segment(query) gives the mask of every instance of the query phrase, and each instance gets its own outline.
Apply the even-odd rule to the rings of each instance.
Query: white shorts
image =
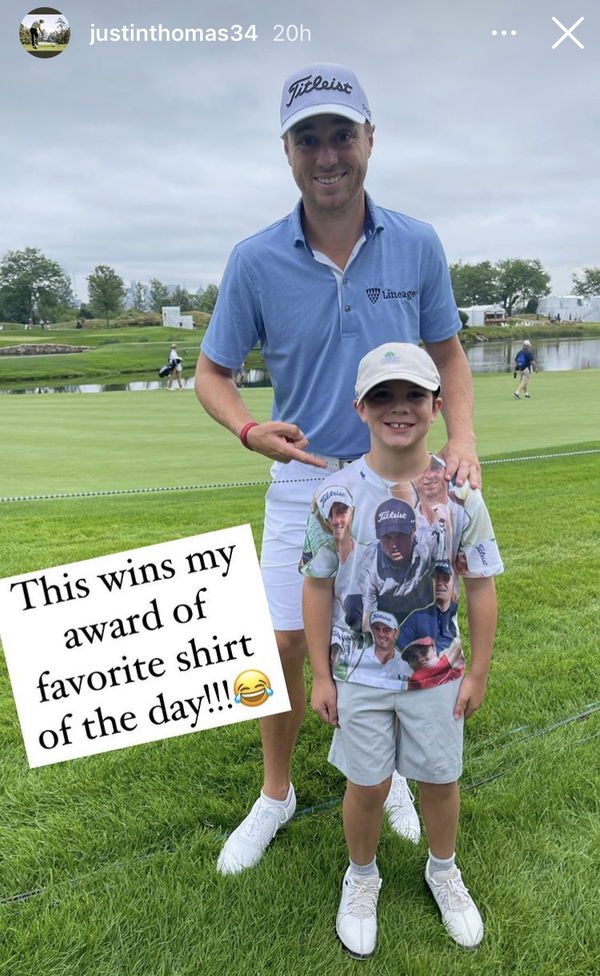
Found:
[[[274,629],[286,631],[303,629],[302,609],[302,596],[303,578],[298,568],[302,552],[311,500],[319,484],[331,471],[294,461],[285,464],[275,461],[271,468],[272,483],[266,494],[264,527],[261,554],[261,569]]]
[[[458,780],[462,772],[463,731],[464,719],[454,719],[453,711],[462,681],[457,679],[436,687],[400,692],[348,682],[336,681],[339,728],[335,729],[328,760],[353,783],[360,786],[375,786],[387,779],[396,768],[402,776],[426,783],[445,784]]]

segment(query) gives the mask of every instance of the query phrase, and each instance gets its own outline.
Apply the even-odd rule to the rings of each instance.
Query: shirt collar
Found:
[[[365,212],[364,233],[367,241],[378,231],[382,230],[384,226],[381,209],[375,205],[369,194],[365,192]],[[300,199],[290,216],[293,235],[294,245],[303,245],[312,255],[312,251],[305,237],[302,225],[302,199]]]

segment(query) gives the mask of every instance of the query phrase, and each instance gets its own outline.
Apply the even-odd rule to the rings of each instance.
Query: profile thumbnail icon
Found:
[[[39,7],[27,13],[19,25],[19,39],[22,46],[28,53],[37,58],[51,58],[61,54],[68,44],[70,39],[70,25],[62,13],[54,8],[46,7]]]

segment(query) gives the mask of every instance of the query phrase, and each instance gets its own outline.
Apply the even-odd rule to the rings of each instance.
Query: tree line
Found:
[[[111,266],[100,264],[87,277],[89,298],[87,303],[77,306],[69,279],[58,263],[46,257],[39,249],[30,247],[20,251],[7,251],[0,263],[0,320],[17,322],[64,321],[74,318],[105,318],[107,322],[130,307],[140,312],[160,312],[164,305],[179,306],[183,312],[197,311],[212,312],[218,295],[218,287],[211,283],[200,295],[190,293],[180,286],[172,290],[155,277],[147,285],[139,281],[134,283],[133,294],[129,299],[123,280]],[[449,265],[455,299],[458,307],[493,304],[503,305],[509,316],[515,311],[535,311],[539,298],[550,293],[550,278],[539,260],[512,258],[492,263],[485,261],[474,264],[460,262]],[[600,267],[587,267],[572,275],[572,293],[584,297],[600,295]]]
[[[505,308],[509,317],[516,311],[536,311],[539,299],[550,293],[550,277],[538,259],[531,260],[515,258],[498,261],[494,264],[485,261],[474,264],[460,262],[449,265],[455,299],[458,307],[467,307],[478,305],[498,304]],[[572,294],[584,297],[600,295],[600,267],[588,267],[572,275]]]
[[[218,293],[217,285],[209,284],[201,295],[191,294],[179,285],[173,291],[157,279],[152,279],[147,287],[141,282],[134,282],[133,299],[127,300],[127,292],[123,280],[112,267],[103,264],[97,266],[87,277],[89,298],[87,303],[79,305],[75,301],[70,281],[58,263],[46,257],[39,249],[30,247],[20,251],[7,251],[0,263],[0,321],[27,323],[43,321],[59,322],[74,319],[105,318],[107,322],[130,307],[141,313],[150,311],[160,312],[163,305],[179,305],[184,313],[196,310],[212,313]]]

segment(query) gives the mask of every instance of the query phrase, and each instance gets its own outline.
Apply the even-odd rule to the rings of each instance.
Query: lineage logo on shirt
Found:
[[[367,296],[372,304],[376,304],[381,296],[382,299],[411,300],[414,299],[418,293],[414,290],[405,290],[399,291],[383,288],[373,287],[365,289]]]

